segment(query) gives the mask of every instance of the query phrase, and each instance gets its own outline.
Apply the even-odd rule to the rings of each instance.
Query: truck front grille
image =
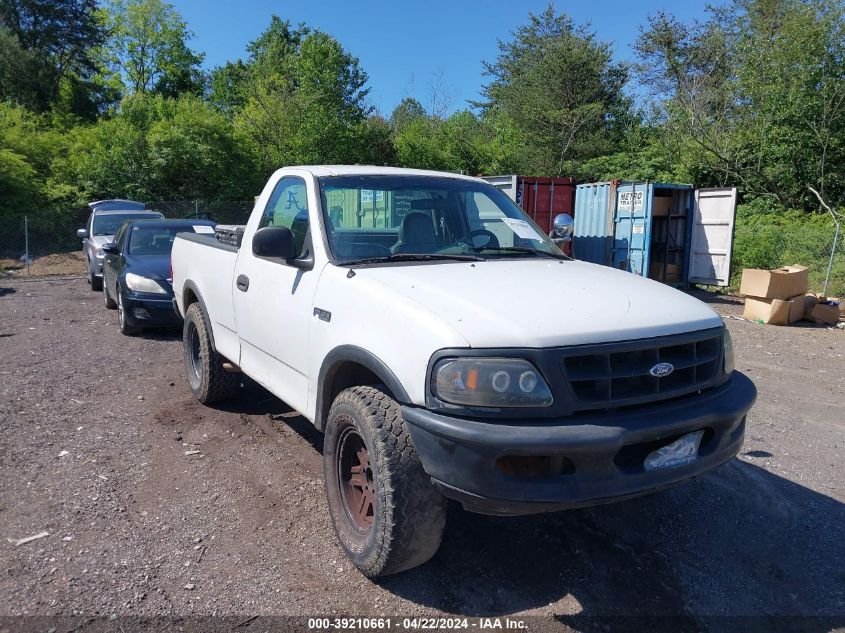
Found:
[[[563,358],[563,369],[578,410],[615,407],[648,402],[676,397],[709,387],[717,376],[722,354],[721,334],[711,330],[683,336],[572,348]],[[664,377],[652,375],[651,370],[661,363],[670,363],[674,370]]]

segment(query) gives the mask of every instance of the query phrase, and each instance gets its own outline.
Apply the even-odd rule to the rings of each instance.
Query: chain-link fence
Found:
[[[62,275],[82,274],[84,270],[84,261],[77,230],[85,227],[91,210],[86,206],[33,213],[0,216],[0,275],[27,276]],[[146,203],[148,209],[159,211],[168,219],[192,218],[210,219],[221,224],[245,224],[253,208],[254,201],[207,201],[171,200]]]
[[[85,226],[90,213],[88,206],[30,214],[0,216],[0,275],[30,276],[83,274],[84,260],[76,230]],[[821,226],[817,224],[797,225],[789,227],[738,222],[734,242],[734,283],[738,284],[739,274],[744,267],[774,268],[786,264],[801,264],[810,268],[810,288],[821,292],[827,274],[834,231],[833,226]],[[147,208],[159,211],[167,218],[207,218],[221,224],[245,224],[254,206],[254,201],[223,201],[167,200],[146,203]],[[828,294],[834,296],[845,295],[845,235],[841,235],[831,265]]]

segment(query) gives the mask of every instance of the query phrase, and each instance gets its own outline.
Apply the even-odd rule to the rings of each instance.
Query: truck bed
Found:
[[[192,293],[201,300],[211,326],[213,338],[217,351],[234,363],[239,362],[239,343],[236,331],[232,295],[234,287],[234,273],[239,250],[237,246],[219,241],[216,236],[188,233],[179,233],[174,241],[171,256],[174,292],[179,312],[184,316],[186,309],[186,298]],[[185,280],[191,280],[187,286]]]
[[[213,236],[204,234],[188,233],[179,233],[177,238],[192,242],[193,242],[214,248],[218,248],[232,252],[237,253],[239,249],[239,244],[237,245],[231,243],[220,239],[217,234]]]

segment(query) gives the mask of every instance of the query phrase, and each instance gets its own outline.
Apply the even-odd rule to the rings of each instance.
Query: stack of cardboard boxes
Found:
[[[838,302],[813,294],[807,294],[808,278],[806,267],[795,265],[772,270],[743,269],[740,292],[745,298],[744,318],[752,321],[775,325],[787,325],[805,318],[818,323],[836,324],[840,317],[840,306]]]

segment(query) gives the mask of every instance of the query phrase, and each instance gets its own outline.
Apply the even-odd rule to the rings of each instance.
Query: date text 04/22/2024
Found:
[[[308,628],[312,630],[381,630],[386,631],[399,630],[526,630],[527,626],[523,620],[508,617],[454,618],[421,617],[407,618],[364,617],[351,617],[347,618],[308,618]]]

